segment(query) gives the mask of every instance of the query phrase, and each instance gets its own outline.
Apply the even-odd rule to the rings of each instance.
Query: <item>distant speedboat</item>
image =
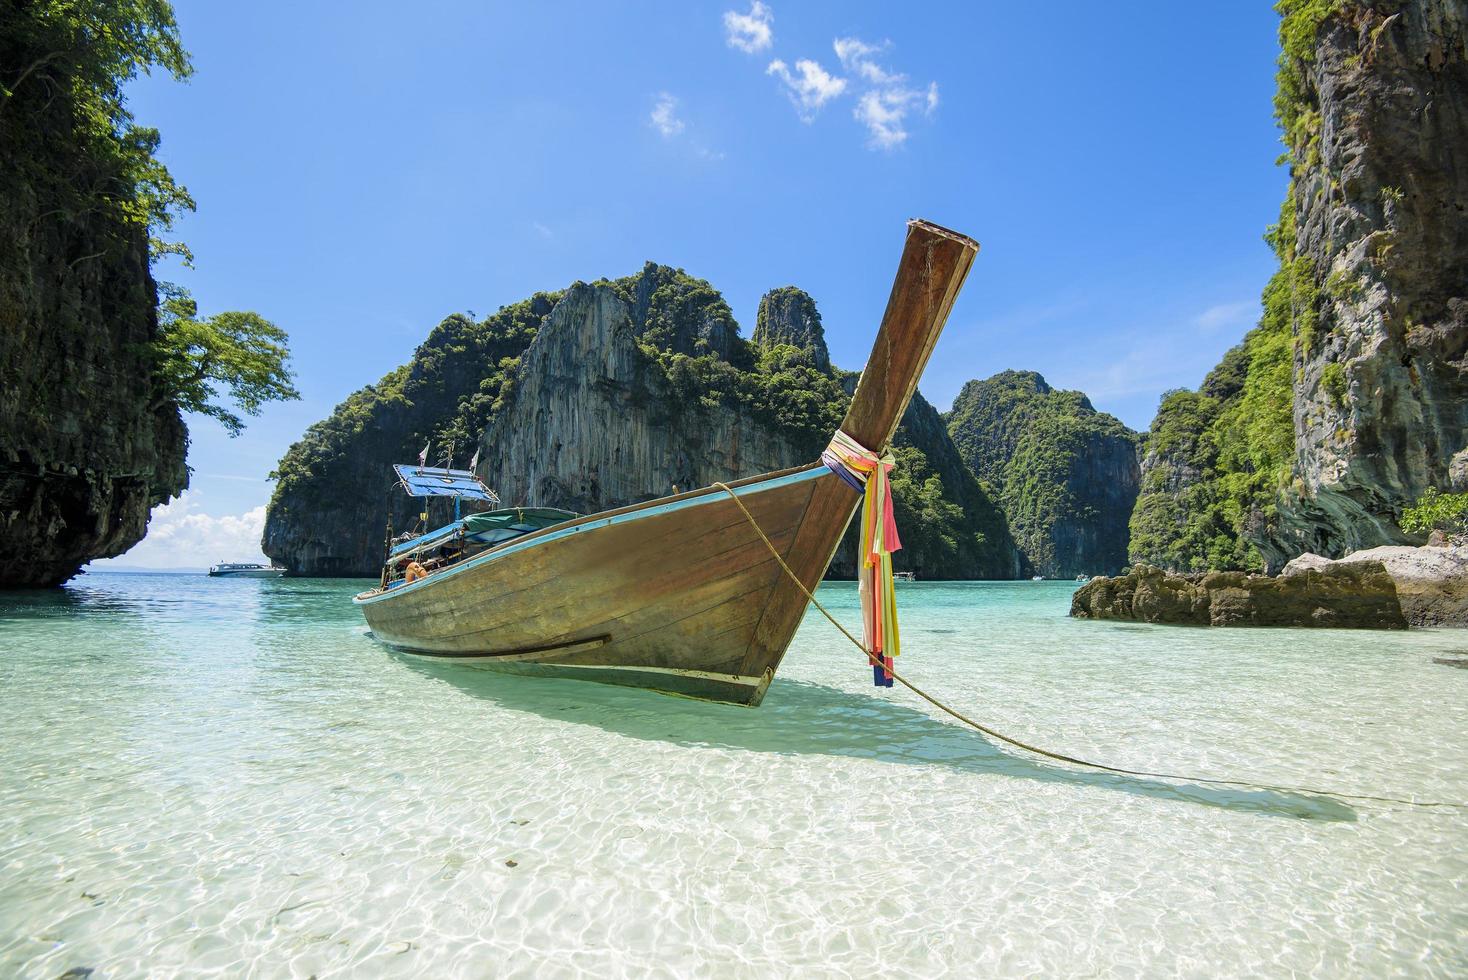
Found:
[[[1089,581],[1089,577],[1084,574],[1078,574],[1074,580],[1078,583],[1085,583]]]
[[[916,580],[915,572],[911,571],[900,571],[892,573],[894,580],[911,582]]]
[[[1031,581],[1039,582],[1044,580],[1043,576],[1039,575],[1032,576]]]
[[[262,565],[255,563],[229,563],[221,562],[209,568],[208,573],[209,577],[260,578],[274,578],[285,574],[286,568]]]

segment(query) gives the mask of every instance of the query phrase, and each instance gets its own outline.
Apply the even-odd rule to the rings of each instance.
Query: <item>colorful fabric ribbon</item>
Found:
[[[874,685],[890,687],[893,683],[891,672],[894,657],[901,653],[891,560],[891,553],[901,549],[893,508],[889,474],[896,462],[890,452],[880,455],[865,448],[839,429],[822,457],[823,463],[851,487],[864,492],[858,568],[859,594],[863,615],[864,637],[868,652],[873,656]]]

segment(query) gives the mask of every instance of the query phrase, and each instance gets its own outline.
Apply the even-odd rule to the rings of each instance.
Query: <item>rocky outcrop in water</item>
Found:
[[[507,308],[483,322],[451,317],[419,348],[410,364],[350,398],[287,452],[266,521],[263,550],[299,575],[375,575],[380,567],[383,520],[391,507],[395,528],[412,526],[417,506],[390,490],[389,462],[414,459],[426,440],[439,447],[456,440],[460,466],[478,445],[479,473],[504,501],[593,512],[815,460],[844,413],[853,377],[830,367],[819,314],[809,296],[787,287],[765,298],[759,344],[742,339],[727,305],[713,288],[679,270],[649,263],[639,274],[624,279],[584,283]],[[906,546],[894,563],[928,577],[1012,577],[1021,566],[997,509],[957,461],[957,454],[930,406],[916,398],[893,448],[901,462],[893,484]],[[449,516],[440,503],[429,523]]]
[[[1317,627],[1403,629],[1407,626],[1393,581],[1380,562],[1362,562],[1307,570],[1286,578],[1236,572],[1172,575],[1152,566],[1139,565],[1123,576],[1096,578],[1077,590],[1072,600],[1071,617],[1204,626]]]
[[[963,462],[997,495],[1018,545],[1036,572],[1049,578],[1118,571],[1127,564],[1128,520],[1136,500],[1139,478],[1135,433],[1109,414],[1097,412],[1083,392],[1054,390],[1038,372],[1007,371],[965,384],[945,421]]]
[[[13,90],[0,99],[0,407],[0,587],[54,586],[70,578],[90,559],[120,555],[144,536],[151,507],[182,491],[189,484],[184,459],[187,436],[177,406],[154,392],[151,346],[157,335],[157,293],[150,273],[147,231],[122,213],[140,205],[132,199],[136,176],[124,169],[151,162],[136,136],[123,153],[93,115],[84,124],[75,117],[84,111],[97,114],[96,78],[78,71],[42,24],[56,20],[20,6],[5,18],[9,31],[0,30],[0,63]]]

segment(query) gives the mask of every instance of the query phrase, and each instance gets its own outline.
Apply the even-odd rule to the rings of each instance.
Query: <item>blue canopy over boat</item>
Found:
[[[500,502],[498,496],[482,482],[477,477],[472,471],[401,464],[395,464],[394,469],[398,476],[402,487],[409,496],[420,497],[444,496],[486,501],[496,505]]]
[[[581,516],[573,512],[552,508],[527,508],[497,510],[474,514],[394,546],[389,555],[393,558],[450,544],[457,538],[476,544],[493,544],[574,519]]]

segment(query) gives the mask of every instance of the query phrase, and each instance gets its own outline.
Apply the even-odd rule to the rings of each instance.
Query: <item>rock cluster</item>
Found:
[[[1169,574],[1153,566],[1141,565],[1121,576],[1096,578],[1076,590],[1069,615],[1080,618],[1141,621],[1151,623],[1223,626],[1373,628],[1400,629],[1408,627],[1393,581],[1380,562],[1364,562],[1305,569],[1294,575],[1275,577],[1237,572],[1216,572],[1183,575]]]
[[[1286,565],[1282,574],[1287,577],[1297,576],[1312,570],[1353,567],[1362,563],[1382,565],[1393,581],[1405,618],[1412,626],[1449,626],[1468,627],[1468,544],[1424,547],[1381,546],[1356,552],[1334,561],[1312,553],[1299,556]]]

